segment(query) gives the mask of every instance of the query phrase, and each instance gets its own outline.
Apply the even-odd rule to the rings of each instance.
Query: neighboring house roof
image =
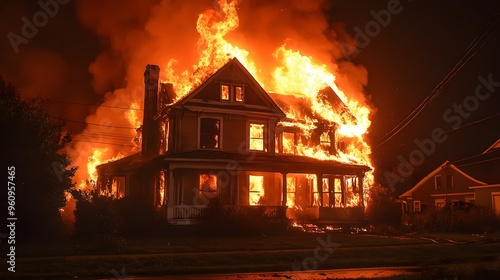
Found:
[[[461,170],[454,165],[449,161],[447,160],[433,171],[428,174],[413,187],[404,193],[399,196],[400,198],[407,197],[411,197],[414,191],[418,189],[420,187],[426,182],[430,179],[432,178],[444,168],[448,167],[454,170],[466,178],[478,184],[479,185],[487,185],[486,183],[476,179]]]
[[[492,151],[500,149],[500,138],[494,143],[481,154],[485,154],[489,152],[493,152]]]

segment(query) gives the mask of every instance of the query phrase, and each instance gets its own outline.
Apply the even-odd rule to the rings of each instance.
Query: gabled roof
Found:
[[[233,58],[227,63],[212,75],[199,86],[190,93],[186,95],[170,106],[172,107],[176,107],[184,105],[194,98],[209,85],[213,82],[219,79],[219,76],[229,71],[232,73],[242,73],[245,80],[249,82],[249,83],[255,91],[258,96],[265,102],[267,106],[274,114],[280,118],[285,118],[286,116],[284,112],[281,109],[274,101],[257,81],[243,65],[239,62],[237,58]]]
[[[485,150],[482,154],[484,154],[490,152],[494,150],[500,149],[500,137],[495,143]]]
[[[487,185],[487,184],[474,178],[461,170],[447,160],[433,171],[427,175],[422,179],[413,187],[399,196],[400,198],[412,196],[412,193],[419,188],[426,182],[437,174],[444,168],[450,168],[454,170],[466,178],[478,184],[479,185]]]

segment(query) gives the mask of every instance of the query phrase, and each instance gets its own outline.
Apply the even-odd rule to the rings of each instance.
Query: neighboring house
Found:
[[[404,213],[414,213],[423,212],[430,208],[440,208],[451,203],[458,202],[464,202],[491,208],[500,216],[500,140],[498,140],[484,152],[452,163],[447,161],[426,176],[419,182],[409,190],[399,196],[403,209]]]
[[[287,117],[275,102],[285,102],[276,95],[276,101],[266,92],[238,60],[234,58],[190,93],[175,102],[172,84],[162,84],[159,89],[159,66],[148,65],[145,74],[145,97],[141,152],[97,167],[98,175],[97,188],[118,198],[126,196],[145,197],[171,224],[191,223],[204,216],[206,208],[210,200],[217,197],[222,205],[253,211],[264,211],[269,215],[291,214],[291,208],[314,220],[350,221],[362,219],[364,204],[364,174],[371,169],[366,166],[300,156],[294,153],[294,147],[300,142],[319,146],[334,155],[343,145],[335,136],[336,123],[318,123],[314,133],[302,133],[300,127],[287,122]],[[325,89],[331,93],[342,103],[331,89]]]

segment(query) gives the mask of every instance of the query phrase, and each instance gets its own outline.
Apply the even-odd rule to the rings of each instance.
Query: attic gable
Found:
[[[235,58],[233,58],[188,95],[178,101],[174,106],[187,108],[200,107],[219,109],[245,111],[258,111],[262,113],[272,114],[279,118],[284,118],[285,115],[278,105],[274,102],[268,94],[242,64]],[[227,100],[223,95],[222,90],[226,90]]]
[[[434,176],[441,172],[446,168],[450,168],[454,170],[461,175],[471,181],[479,185],[485,185],[487,184],[483,182],[476,179],[464,172],[454,165],[448,161],[446,161],[438,167],[433,171],[426,176],[421,180],[413,187],[409,190],[399,196],[401,198],[408,197],[412,196],[413,192],[419,188],[423,185],[428,181],[433,179]]]

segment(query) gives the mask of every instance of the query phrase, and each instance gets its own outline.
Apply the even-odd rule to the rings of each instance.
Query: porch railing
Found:
[[[257,217],[264,217],[274,219],[286,219],[286,208],[279,206],[222,206],[227,210],[239,213],[243,215],[247,215]],[[172,208],[173,214],[173,219],[199,219],[207,217],[207,206],[201,205],[181,205],[179,206],[175,206]]]

